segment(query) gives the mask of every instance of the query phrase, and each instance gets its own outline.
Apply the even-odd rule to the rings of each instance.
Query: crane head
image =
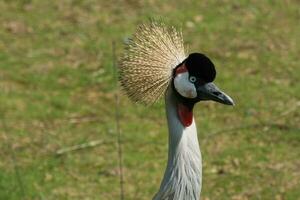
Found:
[[[203,54],[199,53],[192,53],[180,64],[176,67],[174,71],[173,82],[173,87],[176,92],[179,99],[183,102],[194,104],[200,101],[208,100],[212,100],[223,104],[230,105],[234,105],[234,101],[225,93],[220,90],[213,82],[216,76],[216,72],[215,67],[211,60]]]

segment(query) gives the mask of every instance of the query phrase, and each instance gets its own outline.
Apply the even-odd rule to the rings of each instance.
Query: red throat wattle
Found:
[[[193,118],[193,110],[188,107],[185,105],[181,103],[178,103],[177,106],[177,110],[179,118],[183,126],[184,125],[186,127],[190,126],[192,124]]]

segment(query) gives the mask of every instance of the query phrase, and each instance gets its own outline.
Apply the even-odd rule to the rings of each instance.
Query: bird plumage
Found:
[[[232,99],[216,87],[212,82],[215,78],[216,74],[215,66],[208,57],[200,53],[193,53],[185,56],[182,34],[173,27],[169,28],[162,23],[153,21],[148,24],[144,24],[139,27],[129,43],[120,63],[119,72],[119,79],[123,89],[127,94],[131,100],[148,105],[157,101],[161,96],[165,95],[166,112],[169,131],[169,147],[168,162],[162,182],[159,190],[153,198],[155,200],[199,200],[202,182],[202,168],[200,148],[198,142],[196,126],[193,114],[193,108],[196,102],[207,100],[212,100],[229,105],[233,105]]]
[[[173,96],[175,95],[173,89],[169,87],[165,96],[166,109],[169,132],[169,144],[168,161],[164,176],[159,190],[153,199],[154,200],[198,200],[200,194],[202,182],[201,178],[202,176],[202,171],[201,154],[198,142],[196,126],[194,119],[192,120],[192,124],[186,128],[185,126],[181,124],[177,116],[177,99]]]
[[[165,93],[172,78],[173,69],[186,58],[183,42],[182,33],[173,27],[168,28],[163,22],[152,21],[149,23],[143,24],[138,27],[133,37],[126,46],[126,49],[121,59],[119,70],[119,79],[124,90],[132,101],[143,103],[147,105],[155,103]]]

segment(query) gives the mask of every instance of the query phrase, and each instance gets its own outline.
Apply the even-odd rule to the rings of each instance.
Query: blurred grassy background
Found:
[[[239,1],[221,0],[204,1],[192,0],[163,1],[159,0],[136,1],[132,0],[109,1],[85,0],[55,0],[51,1],[29,0],[1,0],[0,5],[0,151],[0,199],[119,199],[119,185],[115,119],[114,96],[118,90],[115,86],[112,63],[112,41],[116,41],[117,56],[121,54],[124,40],[134,32],[136,25],[150,17],[157,16],[165,18],[168,23],[182,28],[186,43],[192,51],[204,52],[216,63],[218,74],[216,83],[234,98],[237,105],[233,108],[210,102],[198,104],[195,111],[204,163],[204,172],[202,196],[204,200],[229,199],[237,200],[256,199],[295,200],[300,199],[300,69],[299,65],[300,45],[300,3],[296,0],[273,1],[243,0]],[[121,124],[124,155],[125,199],[149,200],[158,189],[165,167],[167,156],[167,133],[163,102],[150,108],[132,104],[123,94],[120,100]],[[59,149],[91,141],[101,141],[98,146],[57,156],[55,152]]]

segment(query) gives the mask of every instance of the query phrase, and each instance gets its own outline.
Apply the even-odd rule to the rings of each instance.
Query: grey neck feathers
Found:
[[[177,101],[174,95],[171,87],[169,87],[165,96],[166,110],[169,133],[169,150],[167,167],[159,191],[152,200],[199,200],[201,188],[202,170],[201,154],[198,142],[196,126],[194,121],[189,127],[184,127],[179,120],[177,116]]]

